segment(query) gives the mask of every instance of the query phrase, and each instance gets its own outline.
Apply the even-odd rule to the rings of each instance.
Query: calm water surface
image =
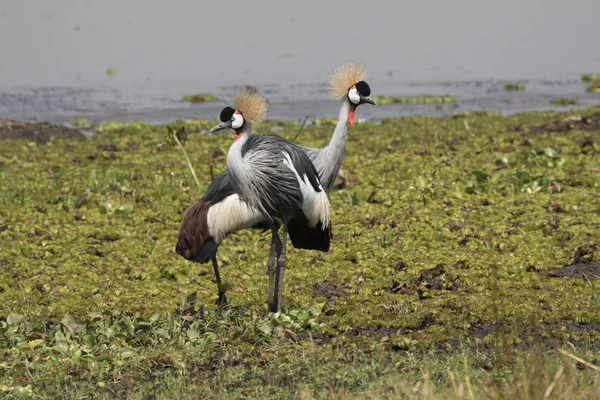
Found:
[[[94,119],[143,119],[152,122],[167,122],[182,118],[214,118],[241,85],[254,85],[271,100],[270,117],[280,119],[300,119],[307,115],[314,117],[335,117],[337,106],[326,98],[326,78],[336,65],[351,58],[366,62],[373,94],[406,95],[457,95],[459,110],[492,110],[506,113],[551,108],[549,101],[557,97],[578,97],[582,105],[600,103],[600,94],[587,94],[578,76],[587,72],[600,72],[600,46],[599,1],[517,0],[494,1],[488,0],[425,1],[304,1],[296,2],[231,0],[227,2],[184,1],[170,2],[153,0],[88,2],[72,0],[1,0],[0,5],[0,117],[62,121],[83,117]],[[425,113],[441,114],[456,112],[455,107],[437,111],[434,105],[392,105],[361,108],[361,117],[371,119]],[[191,105],[180,100],[184,93],[210,92],[219,95],[224,100],[211,104]],[[508,93],[502,89],[507,81],[523,80],[527,86],[526,92]],[[105,73],[110,66],[118,71],[114,77]]]

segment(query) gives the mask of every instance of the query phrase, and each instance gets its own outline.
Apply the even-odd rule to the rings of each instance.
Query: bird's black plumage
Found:
[[[228,106],[223,109],[220,114],[220,118],[221,122],[225,122],[230,120],[232,117],[235,111],[233,108]]]
[[[319,250],[319,251],[328,252],[330,247],[330,241],[332,237],[331,224],[324,230],[320,222],[314,227],[308,227],[308,221],[303,213],[298,213],[292,220],[290,220],[288,233],[293,246],[298,249]]]
[[[358,92],[363,96],[370,96],[371,92],[371,90],[368,84],[364,81],[361,81],[355,84],[355,85]]]
[[[202,196],[201,201],[206,202],[210,201],[213,205],[223,200],[230,195],[234,194],[235,192],[229,178],[228,171],[226,170],[222,172],[212,181],[204,195]]]

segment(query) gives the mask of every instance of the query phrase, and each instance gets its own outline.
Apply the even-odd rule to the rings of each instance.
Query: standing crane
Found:
[[[179,229],[178,242],[176,248],[177,253],[189,260],[201,263],[212,262],[219,291],[218,305],[226,302],[225,292],[221,283],[216,255],[219,244],[229,234],[247,228],[269,229],[261,213],[240,200],[231,183],[227,169],[214,179],[201,199],[189,207],[184,214]],[[299,146],[308,156],[316,168],[322,184],[327,193],[331,190],[343,159],[347,135],[347,124],[355,123],[355,110],[361,104],[376,104],[370,98],[370,87],[364,80],[367,72],[363,66],[354,62],[348,62],[338,67],[329,78],[329,94],[332,99],[341,99],[337,123],[330,142],[322,149]],[[319,230],[311,229],[299,215],[298,217],[290,222],[289,233],[293,246],[297,248],[327,251],[329,247],[319,246],[325,242]],[[272,251],[268,264],[271,269],[274,260]]]
[[[320,237],[324,242],[319,244],[328,250],[331,231],[328,196],[321,185],[317,170],[309,158],[300,147],[276,135],[251,135],[251,125],[245,121],[256,123],[266,117],[267,101],[255,91],[244,91],[236,97],[234,104],[235,108],[225,107],[220,114],[221,123],[211,129],[210,133],[229,128],[236,132],[227,156],[227,166],[229,178],[234,189],[248,206],[259,210],[267,222],[272,234],[271,261],[274,250],[277,263],[277,269],[269,262],[269,311],[280,313],[284,271],[286,263],[286,249],[287,235],[290,221],[301,216],[309,229],[324,232]],[[283,224],[283,236],[279,237],[279,223]]]

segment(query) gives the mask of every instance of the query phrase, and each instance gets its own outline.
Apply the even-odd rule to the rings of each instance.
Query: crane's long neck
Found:
[[[236,192],[240,194],[240,186],[244,180],[245,171],[242,153],[243,146],[249,138],[251,133],[251,125],[247,120],[242,127],[240,133],[236,132],[236,136],[228,151],[227,158],[227,168],[229,171],[229,176],[232,184]]]
[[[350,103],[346,97],[341,103],[339,110],[338,121],[332,137],[327,146],[322,149],[313,161],[321,179],[321,183],[327,192],[331,190],[343,160],[345,150],[347,135],[348,114],[350,110]]]

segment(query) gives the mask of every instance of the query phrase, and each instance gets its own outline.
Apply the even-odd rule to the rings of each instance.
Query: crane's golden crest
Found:
[[[258,124],[266,119],[268,108],[268,102],[266,98],[262,96],[254,89],[245,89],[236,96],[233,102],[234,108],[242,113],[246,120],[254,124]]]
[[[333,99],[339,99],[346,95],[350,87],[360,81],[364,80],[367,74],[367,70],[365,66],[358,62],[346,62],[336,68],[329,78],[329,96]]]

